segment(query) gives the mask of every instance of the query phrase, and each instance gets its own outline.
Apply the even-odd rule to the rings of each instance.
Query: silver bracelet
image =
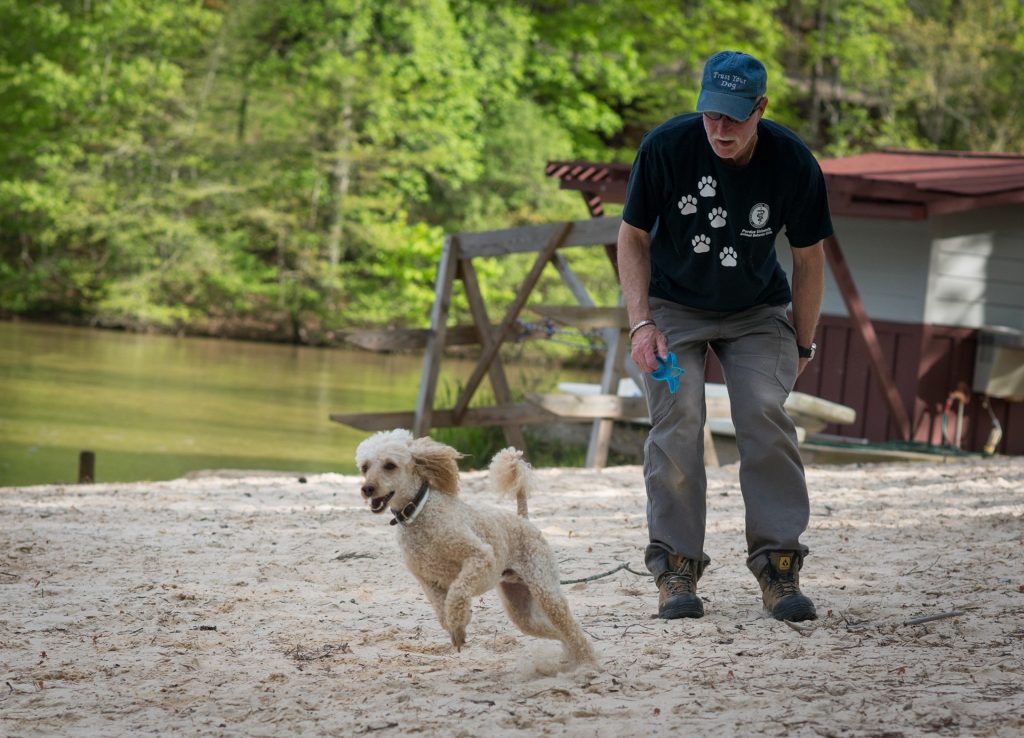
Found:
[[[629,335],[630,341],[637,331],[642,328],[649,325],[655,325],[655,321],[651,319],[646,319],[640,321],[631,327],[629,331]]]

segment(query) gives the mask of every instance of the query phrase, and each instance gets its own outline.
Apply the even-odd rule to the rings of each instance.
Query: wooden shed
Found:
[[[982,450],[996,421],[1001,429],[1000,453],[1024,454],[1024,155],[950,152],[886,151],[823,161],[836,235],[825,244],[830,266],[818,333],[819,356],[799,379],[796,389],[857,409],[857,423],[827,428],[827,433],[877,442],[904,440]],[[623,203],[630,165],[583,162],[549,162],[546,172],[560,180],[563,188],[580,190],[593,217],[604,216],[604,203]],[[779,256],[787,271],[790,265],[786,239],[779,239]],[[710,380],[720,381],[720,370],[713,361],[708,370]]]

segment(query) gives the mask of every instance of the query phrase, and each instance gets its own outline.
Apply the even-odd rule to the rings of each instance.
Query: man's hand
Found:
[[[649,373],[658,368],[657,356],[665,357],[667,353],[667,341],[655,324],[641,327],[634,335],[631,342],[631,358],[639,369],[645,373]]]

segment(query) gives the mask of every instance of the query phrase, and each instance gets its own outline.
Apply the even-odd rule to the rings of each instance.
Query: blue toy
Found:
[[[685,370],[678,365],[674,352],[668,352],[666,357],[656,356],[660,367],[651,373],[653,379],[666,381],[670,393],[674,394],[679,389],[680,383],[678,377],[683,374]]]

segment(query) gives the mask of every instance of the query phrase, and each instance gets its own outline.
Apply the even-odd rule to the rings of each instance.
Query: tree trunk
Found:
[[[327,243],[328,260],[332,270],[341,262],[341,247],[344,224],[344,203],[351,185],[352,162],[350,149],[353,141],[352,130],[352,108],[350,95],[347,88],[343,94],[343,103],[340,111],[337,134],[334,139],[333,154],[334,161],[328,176],[329,188],[331,195],[330,222]]]

